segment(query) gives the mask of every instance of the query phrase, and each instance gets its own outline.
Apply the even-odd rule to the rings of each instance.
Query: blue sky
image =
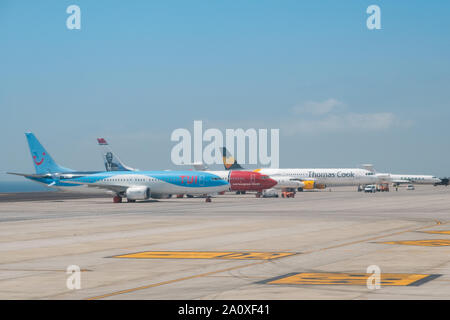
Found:
[[[60,164],[77,169],[102,169],[102,163],[94,140],[103,135],[125,162],[142,169],[174,168],[170,161],[170,152],[175,143],[170,141],[170,134],[176,127],[192,130],[193,120],[203,120],[206,127],[231,128],[280,128],[280,166],[285,167],[350,167],[372,162],[379,171],[450,175],[450,135],[447,125],[450,118],[450,26],[448,1],[248,1],[13,1],[3,0],[0,4],[0,128],[2,157],[0,171],[34,172],[23,133],[32,130]],[[368,30],[366,8],[373,3],[381,7],[381,30]],[[71,3],[81,7],[81,30],[68,30],[66,9]],[[0,174],[2,180],[13,178]]]

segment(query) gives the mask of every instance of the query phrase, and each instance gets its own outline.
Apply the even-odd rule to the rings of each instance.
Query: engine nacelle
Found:
[[[150,198],[150,190],[148,187],[144,186],[138,186],[134,187],[129,187],[126,191],[126,198],[129,200],[145,200]]]
[[[293,180],[292,178],[285,176],[272,176],[270,177],[278,183],[276,184],[274,188],[278,189],[289,188],[302,188],[304,185],[305,184],[301,181],[297,180]]]
[[[307,190],[318,189],[325,189],[326,187],[326,185],[325,184],[321,184],[314,182],[316,181],[310,180],[306,180],[308,181],[303,181],[304,185],[303,189]]]

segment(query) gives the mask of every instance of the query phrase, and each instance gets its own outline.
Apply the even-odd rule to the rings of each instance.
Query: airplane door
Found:
[[[250,181],[253,185],[255,182],[255,174],[251,174],[250,177]]]
[[[205,177],[204,175],[200,175],[198,178],[199,184],[200,187],[204,187],[205,185]]]

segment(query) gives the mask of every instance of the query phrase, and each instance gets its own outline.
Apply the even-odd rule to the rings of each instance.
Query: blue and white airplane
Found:
[[[27,138],[36,174],[10,173],[9,174],[19,175],[31,180],[62,191],[90,191],[99,189],[114,194],[113,202],[122,202],[122,198],[126,197],[129,203],[138,200],[145,200],[151,198],[158,198],[174,194],[207,195],[207,201],[211,201],[209,195],[229,190],[229,183],[218,176],[210,173],[194,171],[113,171],[109,172],[103,171],[77,171],[58,165],[36,138],[33,133],[25,133]]]

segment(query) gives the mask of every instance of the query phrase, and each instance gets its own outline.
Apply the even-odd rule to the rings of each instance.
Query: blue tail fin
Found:
[[[35,169],[37,174],[52,173],[72,172],[74,170],[62,167],[57,164],[50,155],[41,144],[38,140],[33,133],[29,132],[25,133],[28,143],[33,162]]]

